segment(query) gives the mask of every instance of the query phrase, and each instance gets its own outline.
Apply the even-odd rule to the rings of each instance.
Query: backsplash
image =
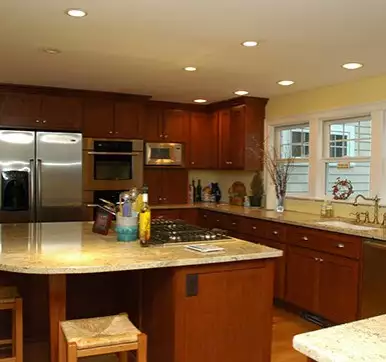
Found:
[[[189,171],[189,183],[191,183],[193,178],[196,182],[199,178],[203,186],[205,186],[213,182],[218,182],[222,193],[222,197],[221,202],[229,203],[228,194],[228,190],[235,181],[239,181],[245,184],[248,196],[250,193],[250,184],[252,180],[254,173],[253,171],[223,171],[215,170],[217,171],[203,170],[195,170],[193,171]]]

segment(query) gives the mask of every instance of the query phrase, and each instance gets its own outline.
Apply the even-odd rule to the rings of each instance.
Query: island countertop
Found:
[[[0,224],[0,270],[12,272],[34,274],[74,274],[119,271],[194,265],[198,265],[279,257],[282,256],[282,251],[237,239],[218,241],[211,243],[226,248],[220,252],[203,253],[187,250],[184,245],[142,247],[136,242],[117,242],[115,234],[111,233],[106,236],[92,233],[92,222],[67,222],[66,223]]]
[[[366,361],[371,362],[382,362],[386,360],[386,314],[381,316],[370,318],[317,331],[296,335],[293,340],[293,345],[296,350],[308,357],[318,362],[362,362]]]

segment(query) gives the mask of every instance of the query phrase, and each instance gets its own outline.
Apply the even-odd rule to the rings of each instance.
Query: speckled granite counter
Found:
[[[224,204],[184,204],[180,205],[161,205],[152,207],[155,209],[178,209],[195,208],[214,211],[253,218],[283,223],[291,225],[306,227],[357,236],[370,239],[374,239],[386,241],[386,228],[379,227],[375,227],[374,230],[358,230],[329,226],[320,224],[317,222],[326,221],[326,219],[322,219],[317,215],[291,211],[286,211],[282,214],[278,214],[276,211],[257,208],[246,208],[239,206]],[[351,222],[354,220],[339,218],[339,220]]]
[[[293,340],[293,345],[295,349],[313,360],[320,362],[360,362],[364,361],[373,362],[382,362],[386,361],[386,315],[376,317],[355,322],[295,336]]]
[[[213,244],[224,247],[225,251],[210,253],[202,253],[186,250],[184,246],[160,246],[143,248],[136,242],[121,243],[117,242],[114,234],[104,236],[92,233],[92,223],[75,222],[71,223],[6,224],[0,225],[0,270],[12,272],[36,274],[70,274],[104,272],[155,268],[218,263],[279,257],[283,255],[281,251],[237,239],[213,242]]]

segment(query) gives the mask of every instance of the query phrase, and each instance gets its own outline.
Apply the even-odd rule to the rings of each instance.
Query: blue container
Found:
[[[117,226],[115,230],[117,234],[117,240],[120,241],[126,241],[124,242],[131,241],[136,241],[138,238],[138,228],[137,224],[132,226]]]

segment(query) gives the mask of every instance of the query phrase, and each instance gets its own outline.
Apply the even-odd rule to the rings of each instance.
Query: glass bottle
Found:
[[[139,215],[139,237],[140,245],[144,247],[149,246],[150,239],[151,225],[151,214],[150,207],[148,203],[148,189],[146,185],[144,185],[142,195],[142,206]]]
[[[196,199],[197,202],[201,202],[202,200],[202,189],[201,182],[200,178],[197,182]]]

